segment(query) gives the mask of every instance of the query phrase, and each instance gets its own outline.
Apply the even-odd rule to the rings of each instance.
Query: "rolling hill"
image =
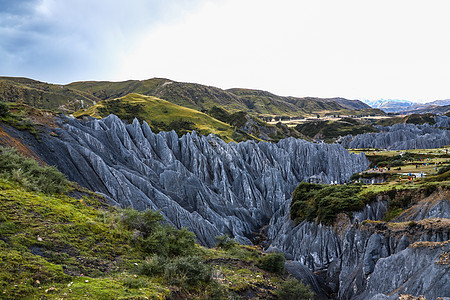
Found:
[[[130,122],[135,118],[141,121],[145,120],[155,132],[175,130],[179,135],[195,130],[204,135],[212,133],[217,135],[227,141],[233,140],[232,136],[234,132],[233,127],[206,114],[189,108],[183,107],[155,97],[132,93],[117,99],[101,101],[85,110],[81,110],[73,114],[77,117],[89,116],[102,119],[112,113],[116,115],[123,120]]]
[[[311,97],[289,97],[279,96],[265,91],[246,89],[233,89],[225,90],[215,87],[192,83],[184,83],[161,78],[156,78],[145,80],[131,80],[119,82],[99,81],[86,81],[76,82],[65,85],[58,85],[46,83],[31,79],[16,77],[0,77],[0,100],[8,102],[22,102],[39,108],[54,109],[63,112],[70,113],[82,108],[86,108],[102,100],[109,100],[119,98],[132,93],[136,93],[163,99],[175,104],[200,111],[206,111],[216,106],[222,107],[230,112],[244,111],[254,116],[277,116],[304,117],[329,114],[352,115],[384,115],[382,111],[371,108],[360,101],[337,98],[324,99]]]
[[[133,93],[116,99],[101,101],[87,109],[81,110],[74,113],[75,117],[80,118],[87,116],[98,118],[102,118],[114,113],[121,119],[130,123],[135,117],[140,121],[146,121],[154,132],[175,130],[179,136],[194,130],[203,135],[214,134],[227,142],[232,141],[241,141],[251,139],[257,140],[276,141],[287,137],[306,138],[293,128],[289,128],[282,124],[272,125],[268,124],[253,116],[248,115],[246,112],[240,111],[231,114],[219,107],[214,107],[205,113],[181,106],[172,103],[155,97]]]
[[[214,87],[191,83],[176,82],[168,79],[155,78],[141,81],[135,80],[120,82],[91,81],[70,83],[69,87],[89,93],[103,100],[117,98],[133,92],[160,98],[179,105],[202,111],[208,110],[215,106],[220,106],[231,112],[240,111],[245,111],[253,115],[284,115],[294,117],[328,113],[333,112],[342,114],[346,113],[355,115],[366,114],[384,115],[382,111],[373,109],[356,100],[348,100],[340,98],[332,99],[323,99],[310,97],[302,98],[280,96],[264,91],[248,89],[232,89],[224,90]],[[364,107],[363,111],[357,111],[356,107]]]
[[[60,85],[50,84],[26,78],[14,77],[0,77],[0,101],[24,103],[37,108],[51,109],[58,110],[62,112],[71,112],[79,109],[83,107],[87,107],[99,100],[93,95],[66,86]]]

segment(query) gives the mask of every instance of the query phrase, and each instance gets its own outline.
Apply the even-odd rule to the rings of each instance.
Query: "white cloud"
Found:
[[[450,49],[449,41],[446,37],[450,22],[446,15],[450,7],[446,1],[363,1],[298,1],[230,0],[226,1],[205,1],[202,7],[169,25],[163,24],[149,32],[146,37],[132,47],[116,78],[120,79],[131,78],[166,77],[177,80],[203,83],[226,88],[237,86],[264,89],[283,95],[362,98],[389,98],[426,99],[449,98],[450,92],[448,88],[450,62],[447,57]]]
[[[0,11],[0,51],[8,61],[0,60],[0,69],[4,75],[32,77],[41,80],[60,83],[76,80],[107,79],[120,62],[129,45],[136,41],[143,32],[147,32],[156,23],[165,21],[171,23],[170,18],[179,16],[181,6],[188,10],[187,1],[177,1],[177,5],[168,3],[163,0],[130,0],[126,1],[116,0],[17,0],[4,3],[5,10]],[[197,1],[190,1],[193,10]]]

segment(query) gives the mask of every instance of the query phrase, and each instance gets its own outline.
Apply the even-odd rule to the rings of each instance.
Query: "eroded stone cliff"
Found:
[[[254,233],[269,222],[275,212],[289,200],[296,185],[311,176],[319,176],[323,182],[344,182],[354,173],[365,169],[369,163],[363,155],[351,154],[340,145],[316,144],[293,138],[289,138],[276,143],[258,142],[226,143],[214,136],[201,136],[194,133],[178,138],[175,132],[162,132],[154,135],[147,123],[140,124],[137,120],[126,126],[117,116],[112,115],[104,119],[86,122],[64,118],[62,127],[53,130],[56,136],[46,135],[41,137],[41,142],[35,142],[31,145],[35,152],[47,162],[56,166],[71,179],[94,191],[104,194],[123,207],[131,207],[141,210],[148,208],[159,209],[170,222],[177,227],[186,227],[194,232],[203,245],[214,246],[216,235],[229,234],[242,243],[249,243]]]

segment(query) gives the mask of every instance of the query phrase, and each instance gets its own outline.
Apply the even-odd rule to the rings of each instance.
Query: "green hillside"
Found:
[[[30,105],[34,107],[54,110],[64,112],[72,112],[81,108],[90,106],[99,99],[92,95],[66,86],[50,84],[26,78],[10,77],[0,77],[0,101],[22,103]]]
[[[163,131],[174,130],[180,135],[195,130],[201,134],[206,135],[212,133],[222,138],[227,141],[233,140],[233,135],[234,131],[233,127],[208,115],[189,108],[183,107],[158,98],[133,93],[117,99],[113,100],[102,101],[85,110],[80,110],[73,115],[76,117],[80,117],[88,115],[93,117],[100,118],[105,117],[112,113],[117,115],[121,119],[131,122],[135,117],[140,121],[145,120],[155,132]]]
[[[121,82],[91,81],[76,82],[65,85],[58,85],[46,83],[26,78],[14,77],[0,77],[0,101],[25,103],[38,108],[52,109],[64,112],[70,113],[81,108],[86,108],[101,100],[109,100],[119,98],[132,93],[137,93],[166,100],[175,104],[200,111],[206,111],[216,106],[220,106],[231,112],[244,111],[252,115],[268,116],[281,115],[292,117],[299,117],[330,114],[365,115],[371,114],[376,115],[385,114],[379,110],[367,108],[362,102],[338,98],[325,99],[309,97],[302,98],[278,96],[265,91],[246,89],[233,89],[225,90],[215,87],[192,83],[176,82],[168,79],[156,78],[145,80],[130,80]]]
[[[352,106],[344,99],[339,98],[335,101],[332,99],[284,97],[275,95],[265,91],[246,89],[234,89],[224,90],[214,87],[191,83],[176,82],[168,79],[155,78],[141,81],[135,80],[120,82],[91,81],[70,83],[69,87],[89,93],[103,100],[121,97],[133,92],[157,97],[179,105],[202,111],[208,110],[215,106],[220,106],[231,112],[240,111],[245,111],[253,115],[284,115],[293,117],[304,116],[308,116],[318,114],[335,113],[355,115],[359,115],[358,110],[347,109]],[[379,110],[366,108],[367,110],[364,114],[384,115],[385,113]],[[354,107],[358,107],[362,104],[355,101]],[[338,104],[336,101],[343,103],[343,105]]]
[[[154,78],[146,80],[132,80],[121,82],[92,81],[71,83],[68,86],[91,94],[103,100],[112,99],[122,97],[130,93],[137,93],[150,96],[154,96],[182,106],[198,110],[200,111],[209,109],[216,105],[222,106],[229,110],[246,110],[246,106],[238,97],[219,88],[190,83],[184,83],[172,81],[168,79]]]

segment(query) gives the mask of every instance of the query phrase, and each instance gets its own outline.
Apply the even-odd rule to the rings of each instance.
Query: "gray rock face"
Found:
[[[311,270],[304,265],[297,261],[286,261],[285,266],[286,270],[290,275],[298,280],[300,280],[305,284],[309,285],[311,289],[316,295],[326,299],[325,295],[322,290],[323,283],[320,280]]]
[[[450,127],[450,117],[444,116],[437,116],[434,118],[436,122],[435,126],[439,128],[446,128]]]
[[[51,164],[55,165],[72,180],[95,191],[103,193],[122,206],[143,210],[148,208],[159,209],[170,222],[177,227],[186,227],[195,233],[201,244],[214,246],[216,235],[229,234],[244,243],[250,243],[249,238],[270,220],[276,211],[288,201],[294,188],[303,180],[314,175],[320,176],[324,182],[344,182],[354,173],[366,169],[368,162],[364,155],[351,154],[340,145],[316,144],[293,138],[289,138],[276,143],[258,142],[226,143],[214,136],[199,136],[194,132],[179,138],[175,132],[162,132],[154,135],[147,123],[140,124],[137,120],[126,126],[117,116],[112,115],[104,119],[85,122],[66,118],[62,129],[54,129],[59,138],[43,137],[43,142],[33,144],[35,152]]]
[[[375,264],[380,258],[388,256],[388,251],[386,238],[382,235],[378,234],[372,234],[369,239],[365,251],[363,261],[363,271],[366,276],[372,273],[375,267]]]
[[[408,221],[416,221],[424,219],[433,218],[445,218],[450,219],[450,200],[440,197],[432,201],[426,199],[413,206],[403,213],[393,220],[397,222]]]
[[[395,254],[385,258],[381,258],[376,264],[373,272],[368,280],[367,287],[364,293],[357,297],[357,299],[368,299],[380,293],[386,295],[397,295],[402,294],[423,295],[428,299],[436,299],[439,297],[446,297],[450,296],[450,265],[439,263],[441,253],[450,252],[450,243],[445,245],[435,249],[426,247],[408,248]]]
[[[374,230],[365,229],[361,224],[363,220],[379,220],[383,218],[387,210],[387,201],[381,199],[368,205],[361,212],[355,212],[347,227],[341,230],[328,226],[319,225],[315,223],[303,222],[296,224],[288,218],[289,208],[288,204],[275,213],[267,230],[268,242],[271,248],[284,252],[286,256],[301,263],[314,271],[326,270],[326,281],[328,286],[338,294],[338,299],[389,299],[388,295],[376,287],[377,281],[373,281],[374,289],[366,294],[367,287],[375,272],[388,276],[399,276],[404,273],[404,267],[401,262],[392,261],[392,265],[385,269],[387,263],[380,267],[380,263],[398,253],[409,250],[408,245],[418,241],[443,242],[450,238],[450,229],[440,230],[433,232],[424,229],[419,226],[414,234],[396,236],[391,234],[382,224],[374,223]],[[406,214],[403,221],[419,220],[420,217],[446,217],[441,213],[435,215],[434,211],[444,212],[449,209],[450,204],[447,200],[431,201],[429,199],[440,198],[436,196],[431,196],[428,200],[430,207],[424,208],[420,216],[413,213]],[[437,269],[430,269],[431,274],[421,273],[423,277],[437,278],[443,274]],[[429,264],[434,264],[435,256],[424,255],[421,259]],[[406,294],[413,284],[411,280],[402,286],[398,280],[397,287],[403,286]],[[411,294],[418,295],[425,293],[417,285]],[[438,289],[435,294],[445,295],[446,290]],[[448,276],[439,282],[449,285]],[[439,249],[441,254],[446,250]],[[401,275],[406,279],[408,275]],[[439,210],[433,209],[439,206]]]
[[[388,127],[377,127],[381,131],[378,133],[367,133],[354,136],[349,135],[342,138],[337,142],[341,144],[346,148],[373,148],[397,150],[414,149],[439,148],[450,144],[450,132],[446,129],[442,129],[426,124],[422,125],[406,124],[398,124]],[[439,121],[439,124],[446,124],[448,117],[442,117],[447,119]]]

